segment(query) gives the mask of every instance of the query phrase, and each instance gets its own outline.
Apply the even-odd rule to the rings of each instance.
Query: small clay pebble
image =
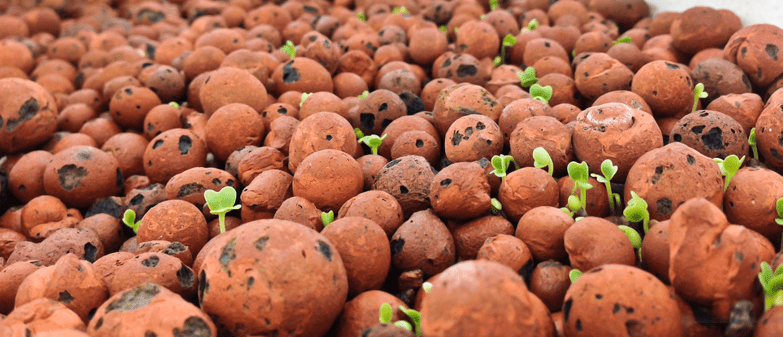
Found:
[[[708,110],[698,110],[681,118],[673,128],[670,135],[670,141],[681,142],[698,151],[709,158],[724,158],[730,155],[735,155],[739,157],[745,156],[748,152],[747,137],[740,124],[732,118],[720,112]]]
[[[7,153],[12,153],[31,148],[46,142],[57,127],[57,115],[58,109],[53,97],[48,91],[38,84],[28,80],[13,78],[0,79],[0,90],[3,94],[2,99],[3,103],[0,115],[5,125],[0,131],[0,151]]]
[[[46,167],[52,158],[52,154],[46,151],[42,151],[38,150],[29,152],[23,155],[8,173],[8,180],[11,192],[19,201],[26,203],[33,199],[46,193],[43,184],[43,177]]]
[[[151,184],[144,187],[131,190],[126,195],[124,203],[128,209],[134,211],[137,219],[143,218],[147,211],[154,206],[159,203],[167,200],[165,189],[165,186],[161,184]]]
[[[503,206],[503,212],[509,217],[512,222],[517,222],[524,214],[538,206],[548,206],[557,207],[559,200],[559,189],[555,180],[546,171],[532,167],[524,167],[508,174],[500,185],[497,198]]]
[[[259,146],[265,137],[266,131],[262,119],[258,112],[251,107],[247,105],[239,103],[231,103],[218,108],[213,114],[213,118],[209,118],[206,125],[206,141],[210,151],[213,154],[221,161],[225,161],[233,151],[244,146]]]
[[[751,129],[754,127],[759,116],[763,110],[764,104],[760,96],[754,93],[747,93],[745,94],[728,94],[715,98],[705,109],[723,113],[729,116],[738,122],[742,127],[746,135],[749,135]]]
[[[119,133],[111,137],[106,141],[100,149],[110,154],[116,158],[123,177],[129,177],[133,175],[141,175],[145,173],[143,165],[143,155],[148,145],[148,140],[144,137],[138,134],[130,133]]]
[[[242,103],[247,105],[256,111],[262,111],[266,105],[266,90],[263,84],[256,78],[246,71],[231,67],[222,67],[208,74],[203,85],[199,91],[199,101],[204,108],[204,112],[208,119],[221,107],[231,103]]]
[[[97,274],[101,276],[103,280],[106,284],[111,284],[117,269],[119,269],[124,263],[135,255],[135,254],[127,252],[115,252],[103,256],[93,263],[93,268]]]
[[[160,285],[152,283],[145,283],[115,294],[103,303],[98,309],[90,321],[86,331],[92,336],[108,336],[114,333],[133,335],[143,334],[159,336],[164,336],[170,334],[188,334],[204,336],[217,336],[217,331],[211,319],[197,307],[183,299],[177,294]],[[142,322],[157,321],[153,327]]]
[[[606,188],[601,188],[605,184],[599,183],[594,177],[588,177],[588,183],[595,188],[591,188],[586,191],[586,205],[585,210],[589,216],[604,217],[610,214],[607,192]],[[574,181],[568,175],[558,180],[558,184],[560,189],[560,205],[566,207],[568,203],[568,198],[572,195],[580,195],[582,191],[580,187],[575,187]]]
[[[641,250],[641,259],[643,269],[651,273],[664,283],[669,284],[670,282],[668,272],[670,263],[669,238],[669,220],[665,221],[652,221],[649,232],[645,234]]]
[[[31,274],[35,271],[43,267],[43,265],[40,261],[34,260],[27,260],[12,264],[6,264],[0,271],[0,314],[5,315],[9,314],[14,308],[14,304],[17,291],[22,282]]]
[[[532,116],[521,121],[515,126],[509,136],[510,155],[514,157],[515,162],[522,167],[529,167],[534,165],[533,151],[539,147],[544,148],[551,157],[553,165],[553,172],[555,176],[565,175],[568,163],[574,159],[574,156],[571,139],[571,130],[555,118],[548,116]]]
[[[266,219],[273,218],[275,212],[285,200],[293,196],[293,191],[292,186],[293,176],[285,171],[272,169],[263,172],[259,175],[248,185],[244,189],[240,197],[242,205],[241,211],[242,217],[242,221],[245,222],[256,219]]]
[[[684,66],[671,62],[658,60],[645,64],[633,77],[632,91],[642,97],[652,110],[654,117],[667,117],[672,116],[681,117],[692,111],[694,101],[693,94],[694,83],[688,71]]]
[[[503,134],[495,120],[483,115],[469,115],[458,118],[450,125],[446,133],[444,141],[445,145],[445,154],[451,162],[468,162],[478,160],[481,158],[491,158],[495,155],[501,154],[503,147]]]
[[[566,292],[571,284],[569,274],[572,269],[568,266],[552,260],[547,260],[536,265],[529,278],[529,289],[531,293],[535,295],[544,302],[550,312],[556,312],[561,310]]]
[[[449,165],[435,175],[430,188],[429,197],[433,210],[441,217],[453,219],[469,219],[478,217],[488,212],[490,205],[490,187],[483,169],[476,162],[462,162]]]
[[[391,237],[404,221],[403,212],[402,207],[395,197],[388,193],[380,190],[370,190],[361,193],[345,202],[338,212],[337,219],[349,216],[359,216],[373,221],[381,227],[387,235],[387,237]]]
[[[701,62],[693,69],[692,76],[695,83],[702,83],[704,86],[704,91],[709,95],[702,101],[708,104],[722,95],[752,93],[752,87],[750,81],[745,73],[735,64],[723,59],[713,58]]]
[[[151,140],[144,153],[143,158],[145,173],[153,183],[165,183],[173,176],[194,167],[200,167],[205,166],[208,149],[205,143],[193,132],[183,129],[172,129],[162,133]]]
[[[509,236],[514,234],[514,228],[510,222],[503,217],[491,215],[486,215],[469,221],[452,226],[451,231],[455,244],[457,252],[457,257],[462,261],[467,260],[476,259],[479,251],[486,242],[488,240],[499,235],[507,235]],[[532,261],[532,255],[529,260]]]
[[[745,167],[738,170],[726,189],[723,199],[723,211],[730,223],[742,225],[766,237],[774,243],[778,242],[783,231],[780,226],[774,226],[776,215],[775,205],[779,195],[783,196],[783,177],[772,170],[759,167]]]
[[[183,200],[191,203],[200,209],[206,202],[204,194],[206,190],[220,191],[225,187],[231,187],[237,189],[242,188],[232,175],[225,171],[214,168],[194,167],[172,177],[165,186],[166,195],[168,200]]]
[[[571,268],[587,271],[605,264],[623,264],[629,266],[636,266],[636,255],[633,247],[624,232],[614,224],[602,218],[594,217],[585,217],[569,227],[564,234],[564,243],[570,262]]]
[[[180,242],[185,245],[196,255],[208,240],[208,230],[206,221],[198,208],[191,203],[181,200],[167,200],[156,205],[149,210],[139,223],[137,236],[139,245],[147,241],[158,240],[165,240],[171,242]]]
[[[604,53],[594,53],[576,66],[574,73],[575,83],[581,94],[588,99],[595,99],[606,93],[617,90],[627,90],[631,88],[631,84],[634,79],[634,73],[623,64]]]
[[[440,156],[441,146],[440,136],[434,126],[424,118],[417,116],[403,116],[391,122],[384,131],[386,137],[380,145],[378,154],[386,158],[391,158],[391,150],[396,142],[396,139],[406,132],[415,131],[422,131],[428,133],[437,144],[438,152],[438,156]],[[428,146],[424,139],[421,139],[424,143],[421,149],[425,149]],[[429,159],[428,157],[421,155],[424,157]],[[414,141],[414,147],[416,144]]]
[[[86,331],[85,324],[79,316],[62,302],[48,298],[40,298],[16,307],[3,321],[0,326],[12,336],[22,336],[26,335],[28,331],[32,334],[40,332],[56,331],[66,329],[72,329],[80,331]]]
[[[428,209],[414,213],[400,226],[392,237],[390,242],[393,266],[399,270],[406,271],[420,269],[427,278],[443,271],[455,262],[456,251],[453,238],[448,229],[432,210]],[[426,231],[427,235],[423,235]]]
[[[406,319],[408,317],[399,308],[401,305],[407,307],[400,299],[388,293],[378,290],[370,290],[360,294],[346,303],[340,316],[335,324],[335,336],[340,337],[358,336],[368,330],[375,331],[376,324],[378,323],[378,310],[383,303],[390,303],[392,310],[392,322]],[[394,326],[391,323],[386,326]],[[376,335],[379,336],[389,336],[387,335]],[[407,335],[398,335],[401,336],[409,336]]]
[[[488,260],[502,264],[514,270],[527,279],[534,266],[533,257],[530,250],[524,242],[512,235],[499,234],[486,239],[478,251],[476,257],[477,260]]]
[[[224,226],[226,232],[238,227],[242,224],[242,220],[240,218],[232,216],[226,216]],[[220,222],[218,217],[208,222],[209,232],[209,236],[210,240],[220,234]]]
[[[177,294],[187,299],[194,298],[196,293],[197,282],[196,277],[192,270],[175,257],[161,252],[149,252],[139,254],[128,260],[117,270],[111,284],[108,285],[110,293],[114,295],[125,290],[142,285],[147,282],[158,284]]]
[[[485,89],[477,85],[467,84],[463,83],[446,88],[440,92],[436,101],[433,111],[433,118],[432,123],[438,131],[441,137],[446,136],[447,131],[453,122],[466,115],[479,114],[486,116],[497,122],[504,107],[497,102],[496,98]]]
[[[303,197],[312,202],[320,209],[327,212],[331,210],[338,210],[344,202],[362,192],[364,183],[363,177],[359,163],[348,154],[339,150],[326,149],[314,153],[306,157],[301,163],[293,177],[292,187],[294,195]]]
[[[288,167],[290,172],[295,172],[302,161],[311,154],[320,150],[327,149],[337,149],[345,152],[351,154],[355,152],[358,145],[356,141],[356,136],[350,123],[343,117],[333,112],[318,112],[303,120],[297,125],[291,138],[290,143],[296,145],[289,148],[289,162]]]
[[[139,244],[135,252],[136,255],[149,252],[159,252],[178,258],[185,266],[191,266],[193,261],[193,257],[188,247],[178,242],[171,242],[163,240],[154,240],[145,242]]]
[[[423,157],[417,156],[405,156],[391,161],[378,173],[378,175],[372,188],[386,192],[394,197],[399,203],[402,208],[404,214],[407,216],[417,211],[423,210],[429,207],[431,203],[429,199],[430,189],[433,179],[437,173]]]
[[[37,260],[46,266],[54,265],[59,258],[65,254],[72,253],[81,259],[92,262],[104,255],[104,248],[100,239],[94,232],[88,229],[78,228],[64,228],[56,231],[40,243],[36,243],[25,241],[18,243],[6,262],[8,266],[18,261],[33,260]]]
[[[243,185],[249,184],[259,175],[264,171],[273,169],[287,171],[285,164],[286,155],[279,150],[272,147],[262,146],[264,147],[256,147],[250,150],[242,156],[237,165],[237,176]]]
[[[295,222],[311,228],[319,232],[323,229],[323,224],[321,218],[322,211],[317,208],[313,203],[302,197],[293,196],[285,200],[276,211],[274,215],[275,219],[285,220]]]
[[[107,214],[97,214],[86,218],[74,226],[76,228],[84,228],[91,229],[100,239],[106,252],[113,252],[118,250],[124,239],[123,226],[119,219]]]
[[[388,162],[388,160],[382,156],[369,154],[370,155],[365,155],[356,159],[360,166],[364,180],[363,190],[372,190],[372,186],[380,171]],[[429,137],[430,141],[432,138],[427,133],[419,135],[423,138]],[[410,135],[414,137],[414,134]]]
[[[391,253],[386,235],[382,228],[370,220],[358,217],[344,217],[334,221],[322,230],[321,234],[330,240],[340,254],[348,277],[349,295],[354,296],[369,290],[377,290],[381,288],[387,276],[391,262]]]
[[[161,104],[161,101],[153,90],[145,87],[127,86],[118,90],[111,98],[109,105],[109,110],[114,121],[122,127],[141,130],[145,118],[148,112],[153,108]]]

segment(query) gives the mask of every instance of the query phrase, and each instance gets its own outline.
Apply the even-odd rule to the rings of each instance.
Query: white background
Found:
[[[662,11],[672,11],[681,12],[689,8],[696,6],[706,6],[718,9],[723,8],[731,10],[741,18],[743,22],[743,26],[762,23],[772,24],[783,28],[783,0],[679,0],[646,0],[650,7],[651,12],[653,16]]]

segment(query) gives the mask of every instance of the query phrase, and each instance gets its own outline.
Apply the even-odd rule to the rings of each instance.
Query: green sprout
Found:
[[[695,86],[694,95],[694,102],[692,110],[692,112],[695,112],[697,108],[698,104],[700,98],[704,98],[708,97],[708,93],[704,92],[704,87],[703,83],[699,83]]]
[[[358,139],[358,142],[363,143],[370,147],[373,155],[377,155],[378,153],[378,149],[381,145],[383,140],[385,139],[387,135],[385,134],[381,137],[378,136],[373,134],[373,135],[368,136],[364,136]]]
[[[302,93],[301,95],[301,99],[299,105],[301,107],[302,107],[304,103],[309,97],[313,95],[313,93]]]
[[[490,210],[492,214],[497,215],[502,211],[502,205],[498,199],[494,198],[492,198],[491,201],[491,205]]]
[[[422,287],[422,289],[426,292],[424,293],[429,293],[431,291],[433,284],[429,282],[423,282]]]
[[[778,216],[775,220],[778,225],[783,225],[783,196],[776,201],[776,212]]]
[[[759,159],[759,155],[758,151],[756,138],[755,133],[755,127],[750,130],[750,134],[748,140],[749,145],[751,146],[754,158],[758,160]]]
[[[364,99],[369,95],[369,91],[368,90],[364,90],[361,94],[357,96],[360,99]]]
[[[773,307],[783,305],[783,265],[777,267],[774,273],[769,263],[763,261],[760,266],[761,271],[758,276],[765,293],[765,312],[770,310]]]
[[[505,62],[506,49],[515,45],[517,41],[515,36],[511,35],[512,34],[507,34],[503,39],[501,49],[501,55],[497,57],[493,60],[493,63],[496,67],[500,65],[504,62]]]
[[[578,187],[580,191],[580,198],[581,208],[586,210],[587,203],[586,196],[587,190],[593,188],[592,184],[589,183],[589,171],[587,163],[583,161],[582,163],[570,162],[567,167],[567,171],[569,176],[574,182],[574,186],[571,192],[572,196],[576,191]]]
[[[211,190],[207,190],[203,193],[211,214],[216,214],[219,218],[219,225],[220,233],[225,233],[225,217],[226,213],[232,210],[237,210],[241,208],[241,205],[235,205],[237,193],[233,187],[229,186],[225,186],[218,192]]]
[[[354,131],[354,132],[356,136],[357,140],[362,138],[364,137],[364,133],[359,128],[355,128]]]
[[[532,18],[527,27],[522,28],[519,33],[523,33],[533,31],[538,28],[539,24],[538,20],[534,18]]]
[[[498,10],[500,7],[498,1],[499,0],[489,0],[490,10],[493,11]]]
[[[613,41],[613,45],[617,45],[623,43],[631,43],[631,37],[627,36],[623,37],[618,39],[619,40]]]
[[[457,34],[459,30],[459,27],[455,27],[454,29],[454,33]]]
[[[439,29],[442,33],[447,35],[448,34],[447,31],[447,26],[443,25],[438,27],[440,28]]]
[[[612,192],[611,180],[614,176],[618,170],[618,167],[612,163],[611,159],[605,159],[601,165],[601,171],[603,176],[594,173],[590,175],[595,178],[599,182],[604,184],[606,188],[609,200],[609,205],[611,213],[614,215],[616,204],[619,208],[621,200],[619,194]]]
[[[534,166],[537,168],[541,168],[548,167],[548,172],[550,176],[553,176],[553,162],[550,156],[546,150],[542,147],[538,147],[533,151],[532,155],[534,159]]]
[[[334,220],[334,211],[330,210],[329,212],[321,212],[320,218],[324,227],[326,227],[331,224]]]
[[[631,191],[632,198],[628,202],[627,206],[623,212],[624,216],[630,221],[634,222],[643,221],[643,227],[645,235],[649,230],[649,222],[650,218],[649,213],[647,209],[648,205],[646,201],[642,198],[637,195],[635,191]]]
[[[741,166],[746,156],[739,158],[734,154],[728,156],[724,159],[716,158],[712,159],[718,164],[722,174],[725,178],[724,191],[726,191],[732,178],[733,178]]]
[[[381,306],[379,312],[379,320],[381,324],[390,324],[393,317],[393,313],[391,305],[388,303],[384,302]]]
[[[365,22],[367,21],[366,16],[364,12],[358,12],[356,15],[357,19],[358,19],[363,22]]]
[[[574,58],[576,57],[576,53],[575,50],[572,50],[572,54],[571,52],[572,58]]]
[[[494,169],[491,173],[497,176],[504,180],[507,175],[507,171],[512,161],[518,170],[519,166],[516,162],[512,156],[500,155],[496,155],[492,157],[491,162]]]
[[[575,195],[570,195],[567,200],[567,206],[560,209],[571,217],[578,213],[581,208],[582,210],[582,204],[579,198]]]
[[[583,273],[579,270],[577,269],[572,269],[569,273],[569,277],[572,283],[574,283],[581,277]]]
[[[553,92],[552,87],[548,85],[543,87],[537,84],[533,84],[530,88],[529,92],[532,98],[540,101],[546,104],[548,104],[549,99],[551,99]]]
[[[413,321],[415,329],[415,332],[417,337],[421,337],[422,335],[421,322],[421,313],[413,309],[408,309],[403,306],[399,306],[400,310],[404,313]]]
[[[296,55],[296,48],[292,41],[288,40],[287,40],[285,45],[280,48],[287,54],[288,54],[291,59],[294,59]]]
[[[406,7],[402,6],[403,7],[397,7],[393,8],[392,13],[397,14],[397,13],[405,15],[406,14],[410,14]]]
[[[532,67],[528,67],[523,71],[518,71],[516,74],[520,81],[522,87],[529,87],[536,83],[539,79],[536,76],[536,70]]]
[[[629,239],[633,247],[637,251],[640,261],[642,256],[641,254],[642,240],[638,232],[632,228],[624,225],[621,225],[617,227],[622,230]]]
[[[138,232],[140,221],[136,222],[135,220],[136,218],[136,214],[133,210],[129,209],[128,209],[124,212],[123,216],[123,220],[122,218],[123,223],[132,229],[133,229],[133,232],[137,234]]]
[[[177,102],[173,101],[172,101],[168,103],[168,105],[178,109],[180,108],[180,106]]]

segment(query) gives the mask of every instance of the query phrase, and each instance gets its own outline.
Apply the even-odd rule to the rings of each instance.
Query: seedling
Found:
[[[507,34],[503,39],[501,49],[501,55],[497,57],[493,60],[493,63],[496,67],[499,66],[505,62],[505,59],[506,49],[515,45],[517,41],[515,36],[511,35],[512,34]]]
[[[289,40],[287,40],[285,45],[281,48],[286,54],[288,54],[291,59],[294,59],[296,56],[296,48],[294,44]]]
[[[739,158],[735,155],[729,155],[724,159],[716,158],[712,159],[718,164],[722,174],[725,178],[724,191],[726,191],[732,178],[733,178],[745,159],[745,156]]]
[[[578,278],[582,276],[583,273],[580,270],[576,269],[572,269],[569,273],[569,277],[572,283],[575,283],[578,279]]]
[[[567,167],[567,171],[569,176],[574,182],[574,186],[571,192],[572,196],[576,192],[577,188],[580,190],[579,200],[581,204],[581,209],[586,209],[587,202],[586,197],[587,190],[593,187],[588,181],[589,177],[589,171],[587,163],[583,161],[582,163],[570,162]]]
[[[417,337],[421,337],[422,335],[421,322],[421,313],[416,310],[412,309],[408,309],[403,306],[399,306],[400,310],[407,315],[413,321],[415,329],[415,332]]]
[[[631,37],[627,36],[623,37],[618,39],[619,40],[613,41],[613,45],[617,45],[623,43],[631,43]]]
[[[632,198],[628,201],[628,205],[623,212],[624,216],[630,221],[634,222],[643,221],[643,228],[645,235],[649,230],[649,221],[650,217],[647,209],[648,205],[646,201],[640,197],[633,191],[631,191]]]
[[[379,320],[381,324],[390,324],[393,317],[393,312],[390,304],[385,302],[381,306],[379,312]],[[409,322],[400,320],[394,323],[395,326],[408,330],[413,330]]]
[[[334,213],[331,209],[329,212],[321,212],[320,218],[324,227],[326,227],[331,224],[334,220]]]
[[[537,83],[538,79],[536,76],[536,70],[532,67],[528,67],[523,71],[517,72],[516,74],[520,81],[522,87],[529,87]]]
[[[137,234],[138,232],[140,221],[136,222],[135,220],[136,218],[136,214],[133,210],[129,209],[128,209],[124,212],[123,216],[123,220],[122,218],[123,223],[129,227],[133,230],[133,232]]]
[[[552,87],[548,85],[544,87],[537,84],[534,84],[530,87],[529,92],[532,98],[538,100],[546,104],[548,104],[549,99],[551,99],[553,92]]]
[[[422,287],[422,289],[426,292],[424,293],[429,293],[431,291],[433,284],[429,282],[423,282]]]
[[[498,199],[494,198],[492,198],[491,201],[491,205],[490,210],[492,214],[497,215],[502,211],[502,205]]]
[[[573,216],[582,209],[582,204],[578,197],[575,195],[570,195],[567,200],[567,206],[560,209],[571,217],[575,217]],[[579,219],[574,219],[577,220]]]
[[[302,107],[304,103],[313,93],[302,93],[301,98],[299,105],[301,107]]]
[[[493,11],[498,10],[500,7],[498,1],[499,0],[489,0],[490,10]]]
[[[216,214],[219,218],[219,225],[220,233],[225,233],[225,217],[226,213],[232,210],[237,210],[241,208],[241,205],[235,205],[237,192],[232,186],[227,186],[222,188],[219,192],[212,190],[207,190],[203,193],[211,214]]]
[[[364,137],[364,135],[360,128],[355,128],[354,130],[355,136],[356,134],[357,139],[360,139]]]
[[[360,99],[364,99],[369,95],[369,91],[368,90],[364,90],[361,95],[356,96]]]
[[[378,149],[381,145],[383,140],[385,139],[387,135],[385,134],[381,137],[378,136],[373,134],[373,135],[368,136],[364,136],[358,139],[358,142],[363,143],[370,147],[373,155],[377,155],[378,153]]]
[[[358,19],[363,22],[366,22],[366,16],[364,12],[358,12],[356,15],[357,19]]]
[[[748,140],[749,145],[751,146],[754,158],[758,160],[760,159],[759,157],[755,132],[755,127],[750,130],[750,134]]]
[[[778,225],[783,225],[783,197],[780,198],[776,200],[776,212],[778,216],[775,220]]]
[[[783,305],[783,265],[779,266],[773,273],[772,269],[769,263],[765,262],[761,262],[760,267],[761,271],[758,276],[765,293],[765,312],[770,310],[773,307]]]
[[[459,30],[459,27],[455,27],[454,29],[454,33],[457,34]]]
[[[624,232],[631,242],[633,247],[637,252],[640,260],[641,260],[642,254],[641,255],[642,240],[638,232],[632,228],[624,225],[621,225],[617,227]]]
[[[704,92],[704,87],[703,83],[699,83],[695,86],[694,93],[694,102],[692,110],[692,112],[695,112],[697,108],[698,104],[700,98],[704,98],[708,97],[708,93]]]
[[[180,107],[180,105],[176,102],[172,101],[167,104],[175,108],[179,109]]]
[[[443,25],[439,27],[439,30],[444,34],[448,36],[447,30],[447,26]]]
[[[408,14],[410,14],[406,7],[402,6],[404,7],[397,7],[393,8],[392,13],[397,14],[397,13],[405,15]]]
[[[610,210],[612,214],[615,214],[615,205],[620,206],[621,199],[619,194],[612,192],[611,184],[611,180],[614,176],[618,170],[618,167],[612,163],[611,159],[605,159],[601,165],[601,171],[603,176],[594,173],[590,175],[601,183],[605,185],[607,192]]]
[[[494,169],[491,173],[497,176],[504,180],[507,175],[507,171],[511,163],[513,162],[516,168],[519,169],[519,165],[516,162],[512,156],[502,155],[496,155],[492,157],[491,162]]]
[[[537,168],[541,168],[548,167],[548,173],[553,177],[553,163],[551,158],[547,151],[543,147],[539,147],[533,150],[532,155],[534,159],[534,166]]]
[[[536,18],[533,19],[532,18],[527,27],[522,28],[519,33],[523,33],[533,31],[538,28],[539,24]]]

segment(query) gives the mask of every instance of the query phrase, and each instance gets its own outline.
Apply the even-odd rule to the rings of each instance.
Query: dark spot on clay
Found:
[[[257,250],[262,251],[264,250],[269,240],[269,236],[264,236],[259,238],[254,242],[254,246]]]
[[[207,280],[206,279],[206,275],[204,270],[202,269],[199,276],[198,293],[198,295],[199,299],[203,299],[203,297],[204,293],[208,291],[208,289],[209,285]]]
[[[164,13],[147,8],[145,8],[137,13],[137,19],[140,21],[146,20],[152,23],[155,23],[163,20],[167,17]]]
[[[612,311],[613,314],[617,314],[621,310],[621,306],[617,303],[615,303]]]
[[[668,69],[677,70],[675,69],[680,69],[680,67],[678,65],[667,62],[665,62],[666,65]]]
[[[192,287],[195,281],[195,276],[192,270],[186,266],[187,265],[182,264],[180,269],[177,271],[176,275],[179,282],[184,288],[188,288]]]
[[[743,73],[741,77],[743,83],[748,91],[751,91],[752,89],[751,83],[750,82],[746,74]],[[738,106],[739,108],[739,102],[737,102]]]
[[[94,328],[95,329],[97,330],[98,329],[102,326],[103,322],[103,318],[102,317],[98,319]]]
[[[425,145],[424,144],[423,140],[419,139],[417,139],[415,143],[416,148],[421,148]]]
[[[486,165],[490,163],[489,159],[488,159],[484,157],[477,161],[481,168],[485,168],[486,166]]]
[[[661,198],[656,201],[657,208],[657,212],[663,215],[668,215],[672,213],[672,202],[669,198],[663,197],[665,198]]]
[[[383,119],[381,124],[382,128],[386,129],[385,128],[392,122],[392,120],[388,119]]]
[[[372,130],[374,128],[375,122],[375,115],[370,113],[361,113],[359,117],[360,117],[360,123],[362,127],[368,130]]]
[[[181,155],[187,155],[192,146],[192,140],[189,136],[183,135],[184,136],[180,136],[178,146]]]
[[[196,316],[191,316],[185,320],[184,324],[182,329],[178,328],[173,328],[173,333],[174,337],[212,337],[211,331],[207,322],[201,318]]]
[[[83,248],[84,252],[84,260],[91,262],[91,263],[95,262],[97,253],[97,247],[93,245],[94,244],[88,242],[84,244]]]
[[[779,52],[779,48],[776,46],[772,44],[767,44],[765,48],[765,50],[768,56],[772,58],[773,58],[774,61],[778,61],[777,53]]]
[[[254,284],[255,280],[252,276],[248,278],[246,285],[246,290],[250,290]]]
[[[739,261],[737,262],[742,262],[744,257],[744,254],[742,252],[738,251],[736,251],[734,255],[735,260]]]
[[[7,131],[10,132],[14,130],[18,126],[22,123],[31,119],[38,113],[40,109],[39,102],[34,98],[30,98],[22,105],[18,111],[19,118],[15,119],[8,119],[7,126]]]
[[[709,149],[714,150],[719,150],[724,149],[724,146],[722,138],[722,130],[718,127],[714,127],[701,137],[702,141]]]
[[[636,320],[630,320],[625,322],[626,332],[629,337],[638,337],[645,336],[644,325],[640,322]]]
[[[674,134],[673,136],[672,134],[673,141],[677,142],[681,142],[682,138],[683,137],[679,134]]]
[[[601,299],[603,298],[603,295],[601,294],[595,294],[595,298],[600,300]]]
[[[395,166],[400,163],[400,159],[396,159],[391,161],[383,168],[390,168]]]
[[[75,157],[79,160],[85,161],[91,159],[91,156],[89,151],[84,150],[77,152],[77,153]]]
[[[293,61],[289,61],[283,68],[283,76],[282,76],[284,84],[288,84],[296,82],[300,79],[300,75],[298,71],[294,68],[292,67],[293,63]]]
[[[112,302],[106,307],[105,312],[106,313],[116,310],[124,312],[127,311],[133,311],[144,307],[161,291],[161,287],[159,285],[151,283],[146,283],[145,285],[139,286],[126,292],[113,302]]]
[[[219,178],[213,178],[211,182],[212,182],[212,184],[217,186],[223,183],[222,182]]]
[[[396,240],[392,240],[390,243],[391,255],[394,256],[401,252],[403,249],[405,243],[404,239],[398,239]]]
[[[386,111],[388,109],[388,105],[387,103],[383,103],[379,105],[378,110],[380,112]]]
[[[564,322],[567,323],[569,319],[570,310],[572,306],[573,299],[569,299],[565,301],[563,305],[563,314]]]
[[[146,259],[141,262],[141,263],[143,266],[153,268],[157,266],[160,260],[160,258],[156,256],[153,255]]]
[[[692,128],[691,127],[691,131],[695,134],[701,134],[705,127],[704,125],[699,125],[701,126],[696,126]]]
[[[318,245],[317,250],[330,262],[332,262],[332,253],[330,245],[323,241],[319,240],[317,241]]]
[[[59,183],[62,188],[66,191],[71,191],[81,185],[81,180],[87,176],[88,170],[83,167],[72,164],[68,164],[63,166],[57,170]]]
[[[550,48],[550,46],[551,46],[549,42],[545,42],[544,45],[546,48]]]
[[[463,139],[468,140],[470,136],[474,133],[474,129],[471,127],[467,127],[464,132],[465,132]]]
[[[156,149],[164,144],[164,141],[162,140],[156,140],[153,144],[152,149]]]
[[[480,130],[479,131],[486,129],[486,125],[481,122],[478,122],[476,125],[476,130]]]
[[[402,185],[401,185],[399,189],[400,189],[400,193],[403,194],[408,194],[409,192],[408,188],[406,186]]]
[[[174,242],[167,245],[167,247],[161,252],[167,255],[173,256],[181,252],[183,252],[187,250],[186,246],[180,242]]]
[[[193,182],[195,183],[184,184],[179,190],[177,194],[177,198],[181,199],[194,194],[203,194],[206,189],[203,185]]]
[[[280,106],[277,111],[279,114],[283,114],[283,115],[287,114],[287,108],[283,107],[285,106]]]
[[[782,148],[783,146],[783,133],[781,133],[778,138],[778,143]]]
[[[533,272],[536,266],[533,260],[534,259],[529,259],[527,263],[524,265],[517,271],[518,275],[522,276],[524,280],[530,280]]]
[[[742,47],[740,51],[742,59],[743,58],[745,58],[747,51],[747,47]]]
[[[664,166],[657,166],[655,169],[655,173],[652,177],[651,180],[651,184],[655,185],[661,178],[662,175],[664,171]]]
[[[467,65],[463,64],[458,67],[456,74],[457,73],[458,78],[463,78],[472,76],[476,76],[477,70],[476,66],[472,65]]]
[[[577,331],[580,331],[580,333],[583,329],[581,321],[581,319],[577,319],[575,323],[575,328],[576,326]]]
[[[138,194],[131,198],[129,205],[133,206],[137,206],[141,204],[144,200],[144,196],[140,194]]]
[[[24,185],[20,185],[18,189],[23,192],[26,191],[26,186]]]
[[[451,59],[449,59],[451,58],[447,59],[443,62],[442,67],[443,68],[448,68],[451,64]]]
[[[440,186],[449,186],[452,182],[452,180],[447,178],[448,179],[445,179],[440,182]]]
[[[328,135],[324,138],[328,141],[330,141],[334,138],[333,137],[332,135]]]
[[[219,257],[219,262],[222,267],[224,271],[228,272],[229,268],[228,264],[236,258],[236,253],[234,248],[236,243],[236,239],[234,238],[227,243],[223,248]]]
[[[652,90],[652,94],[655,96],[657,96],[658,92],[654,90],[653,92]]]
[[[460,131],[455,130],[453,134],[452,141],[452,145],[454,146],[458,146],[461,142],[463,138],[463,136],[458,132]]]
[[[58,301],[62,302],[64,304],[70,304],[74,299],[74,297],[66,290],[63,291],[59,293]]]
[[[783,160],[783,155],[782,157],[776,149],[770,149],[770,152],[773,157],[778,160]]]
[[[692,155],[688,154],[690,155],[687,155],[686,159],[688,164],[690,165],[694,165],[695,163],[695,159]]]

